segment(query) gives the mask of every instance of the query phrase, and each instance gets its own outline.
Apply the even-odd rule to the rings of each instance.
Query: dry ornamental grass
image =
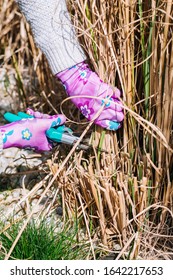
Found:
[[[172,130],[173,108],[173,1],[134,1],[90,0],[68,1],[68,6],[81,43],[93,68],[104,81],[121,89],[125,118],[123,126],[117,133],[107,131],[89,124],[80,124],[80,115],[68,101],[61,105],[61,101],[65,96],[60,87],[51,74],[44,56],[36,47],[28,25],[12,0],[0,0],[0,29],[1,47],[0,51],[1,67],[9,71],[13,68],[18,84],[18,93],[24,107],[30,105],[36,109],[52,113],[62,110],[69,119],[78,122],[77,130],[82,133],[81,139],[89,135],[93,148],[89,153],[82,151],[76,151],[77,144],[60,159],[58,151],[53,153],[51,158],[47,163],[50,171],[40,183],[33,187],[30,196],[39,188],[44,187],[44,193],[51,189],[53,196],[53,200],[44,213],[49,212],[58,195],[61,195],[64,212],[64,221],[76,218],[80,221],[80,226],[86,230],[86,236],[91,245],[92,258],[96,258],[96,251],[111,252],[117,253],[116,258],[141,259],[168,259],[172,257],[173,195],[173,176],[172,163],[173,141]],[[23,230],[32,216],[31,212],[6,258],[9,257]],[[26,75],[28,79],[27,85],[22,81]],[[97,147],[108,152],[98,151]],[[119,251],[115,252],[118,244]]]

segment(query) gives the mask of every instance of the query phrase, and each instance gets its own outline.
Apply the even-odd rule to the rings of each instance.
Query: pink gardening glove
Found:
[[[121,127],[121,123],[124,119],[124,115],[120,100],[119,99],[120,95],[120,91],[116,88],[112,88],[101,80],[100,79],[95,72],[91,71],[88,65],[84,62],[76,65],[65,71],[58,73],[57,76],[62,82],[67,92],[68,96],[73,97],[72,101],[76,106],[89,121],[93,119],[104,103],[105,106],[99,117],[93,122],[100,126],[109,130],[116,130]],[[91,98],[93,97],[99,97],[99,99]],[[111,98],[108,97],[111,96]]]
[[[29,118],[23,119],[19,121],[15,121],[11,123],[1,126],[0,127],[0,131],[3,137],[3,147],[4,149],[12,147],[25,148],[32,148],[38,151],[47,151],[51,150],[52,146],[47,137],[46,136],[46,132],[49,128],[61,125],[66,121],[66,119],[64,115],[55,115],[51,116],[39,113],[40,112],[34,112],[33,110],[29,109],[28,108],[27,113],[33,116],[33,118]]]

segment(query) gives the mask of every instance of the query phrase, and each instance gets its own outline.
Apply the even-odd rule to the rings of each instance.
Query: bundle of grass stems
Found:
[[[44,187],[44,196],[48,191],[52,191],[53,199],[44,213],[48,213],[60,195],[64,211],[63,217],[64,221],[78,219],[79,227],[85,230],[86,237],[90,244],[92,258],[96,258],[97,252],[115,252],[117,259],[169,259],[173,256],[172,244],[173,208],[172,131],[173,107],[173,5],[172,1],[110,0],[89,0],[67,1],[80,42],[88,57],[90,65],[104,81],[121,89],[125,118],[122,128],[117,132],[110,132],[85,122],[81,125],[80,114],[68,103],[60,104],[64,96],[57,81],[52,76],[45,58],[35,45],[29,26],[12,0],[1,0],[0,7],[1,21],[1,60],[7,72],[13,69],[18,83],[18,93],[24,107],[29,105],[36,109],[56,114],[61,109],[71,120],[76,122],[77,129],[82,131],[81,141],[89,134],[93,149],[87,153],[75,150],[77,145],[60,157],[60,151],[55,152],[47,162],[50,171],[31,191],[31,197],[39,188]],[[33,214],[31,210],[7,257],[9,258],[22,233]],[[23,81],[25,73],[29,81],[26,85]]]

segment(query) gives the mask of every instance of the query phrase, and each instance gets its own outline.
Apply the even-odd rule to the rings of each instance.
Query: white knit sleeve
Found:
[[[21,10],[30,24],[31,28],[33,32],[36,43],[43,52],[47,58],[50,66],[54,75],[76,64],[86,60],[86,57],[79,43],[73,26],[70,19],[65,0],[51,0],[47,1],[43,0],[16,0]]]

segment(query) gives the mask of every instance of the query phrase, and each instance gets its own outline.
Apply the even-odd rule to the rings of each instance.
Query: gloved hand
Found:
[[[93,122],[100,126],[109,130],[116,130],[120,127],[122,122],[124,118],[123,110],[119,99],[120,95],[120,91],[116,88],[112,88],[101,80],[95,72],[91,71],[89,67],[86,63],[83,62],[57,74],[57,76],[62,82],[67,92],[68,96],[73,97],[72,101],[76,106],[89,121],[93,119],[103,104],[105,105],[103,110],[98,118]],[[97,99],[92,97],[98,97]]]
[[[17,121],[14,121],[6,125],[0,126],[0,132],[3,138],[3,147],[4,149],[12,147],[25,148],[33,148],[38,151],[47,151],[51,150],[52,146],[48,140],[46,136],[46,131],[52,127],[61,125],[65,123],[66,119],[64,115],[55,115],[51,116],[44,114],[28,109],[27,112],[32,116],[29,118],[21,118],[20,116],[16,116]]]

